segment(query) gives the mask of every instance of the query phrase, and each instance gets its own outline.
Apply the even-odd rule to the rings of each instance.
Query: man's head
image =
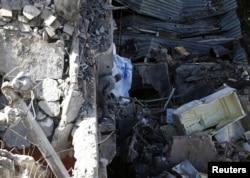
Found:
[[[122,75],[118,73],[117,75],[116,73],[115,77],[114,75],[116,82],[120,81],[122,76],[120,76]]]

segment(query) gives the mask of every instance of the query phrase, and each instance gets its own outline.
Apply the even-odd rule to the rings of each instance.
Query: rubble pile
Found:
[[[110,31],[111,18],[110,1],[89,1],[47,0],[2,0],[0,11],[0,44],[0,52],[2,56],[0,61],[1,87],[1,138],[2,148],[9,151],[15,149],[19,153],[27,154],[27,158],[22,156],[19,162],[12,160],[14,164],[10,168],[3,167],[4,175],[43,177],[89,177],[98,175],[98,161],[96,117],[95,85],[97,56],[106,51],[112,44],[112,31]],[[24,152],[31,147],[36,147],[35,152]],[[31,166],[24,160],[34,158],[34,163],[30,161]],[[13,167],[17,165],[24,168],[17,171]],[[112,58],[108,59],[112,65]],[[7,162],[1,162],[2,166]],[[36,155],[41,155],[37,159]]]
[[[153,177],[157,178],[168,177],[207,177],[207,163],[212,161],[237,162],[249,162],[249,140],[246,135],[249,131],[249,74],[248,60],[245,51],[241,43],[242,36],[237,11],[237,1],[230,1],[229,5],[227,1],[198,1],[194,0],[186,1],[129,1],[117,0],[112,4],[119,9],[113,12],[116,24],[114,32],[114,41],[118,54],[130,59],[133,65],[132,82],[129,92],[130,97],[121,97],[113,111],[117,122],[115,130],[117,134],[117,153],[112,162],[108,167],[108,177]],[[121,98],[129,100],[124,102]]]

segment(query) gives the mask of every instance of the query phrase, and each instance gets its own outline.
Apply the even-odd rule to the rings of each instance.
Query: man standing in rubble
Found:
[[[98,100],[99,104],[102,109],[102,117],[105,118],[110,118],[108,110],[107,102],[110,97],[111,93],[111,91],[115,88],[115,84],[121,80],[121,74],[116,74],[115,76],[109,75],[104,76],[99,78],[98,83]]]

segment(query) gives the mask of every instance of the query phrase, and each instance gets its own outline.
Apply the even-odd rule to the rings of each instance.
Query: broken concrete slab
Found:
[[[56,19],[50,26],[51,27],[56,30],[57,29],[61,29],[62,28],[61,25],[60,21]]]
[[[186,135],[195,133],[196,132],[200,132],[212,127],[217,127],[214,129],[212,134],[214,134],[220,129],[229,123],[234,122],[243,118],[247,115],[246,114],[242,106],[238,96],[235,89],[227,86],[210,95],[199,100],[195,100],[185,104],[176,109],[173,113],[174,123],[177,127],[180,133],[182,133]]]
[[[67,96],[66,97],[63,101],[62,106],[62,110],[61,119],[59,124],[55,131],[54,136],[53,134],[52,144],[56,151],[60,151],[65,150],[68,148],[68,139],[72,130],[73,126],[73,123],[76,119],[80,110],[82,104],[84,100],[81,92],[70,89]],[[60,156],[64,156],[62,153]]]
[[[41,11],[42,10],[40,10],[34,6],[32,5],[28,5],[24,6],[23,10],[23,14],[27,19],[31,20],[38,16],[39,14],[40,16]]]
[[[48,36],[52,38],[56,37],[56,33],[54,28],[50,27],[45,27],[45,31],[47,32]]]
[[[42,120],[38,121],[39,126],[40,125],[46,136],[46,137],[50,137],[53,133],[54,129],[54,122],[52,118],[48,117],[47,118]]]
[[[77,127],[73,136],[74,154],[75,159],[76,157],[76,162],[74,166],[75,170],[74,169],[73,176],[74,178],[87,177],[98,177],[98,161],[99,163],[98,156],[98,146],[97,141],[98,143],[97,134],[96,119],[97,118],[93,117],[91,118],[87,118],[84,120],[82,120],[78,127]]]
[[[44,21],[44,25],[48,26],[52,26],[51,25],[56,19],[57,18],[53,15],[49,15]]]
[[[58,82],[55,80],[50,78],[46,78],[38,85],[37,86],[35,90],[35,96],[40,100],[53,101],[57,101],[59,100],[61,95],[61,91],[58,87]]]
[[[200,172],[207,172],[207,162],[212,161],[216,161],[218,158],[218,154],[214,143],[211,136],[193,137],[195,136],[174,136],[173,139],[173,144],[172,144],[170,153],[169,162],[171,166],[174,166],[178,164],[182,161],[186,159]]]
[[[45,101],[42,101],[38,102],[39,107],[47,114],[51,117],[55,117],[59,116],[60,112],[60,106],[59,102],[53,102]]]
[[[24,34],[17,32],[16,33],[8,32],[4,30],[0,30],[0,52],[2,55],[2,59],[0,62],[0,73],[5,74],[12,71],[11,75],[14,76],[20,71],[23,71],[25,75],[29,75],[34,79],[43,79],[47,77],[53,78],[55,79],[62,78],[64,63],[64,49],[60,47],[56,46],[56,44],[52,43],[48,43],[44,41],[41,37],[34,35],[29,36],[29,37]],[[7,79],[9,76],[6,76]]]

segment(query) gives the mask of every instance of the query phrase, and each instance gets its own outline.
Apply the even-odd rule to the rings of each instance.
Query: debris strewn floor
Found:
[[[114,42],[117,54],[131,60],[133,66],[131,87],[126,102],[120,102],[116,111],[117,129],[117,154],[113,161],[108,167],[108,177],[186,177],[207,177],[207,163],[211,161],[237,161],[241,162],[248,161],[249,155],[248,149],[249,143],[246,138],[249,128],[248,106],[249,98],[249,73],[248,56],[241,40],[244,34],[244,27],[241,27],[242,14],[237,13],[242,7],[241,1],[218,1],[209,4],[209,1],[198,1],[194,0],[186,1],[129,1],[117,0],[112,4],[116,7],[113,13],[115,21],[114,36]],[[125,67],[123,65],[124,73],[126,76]]]

